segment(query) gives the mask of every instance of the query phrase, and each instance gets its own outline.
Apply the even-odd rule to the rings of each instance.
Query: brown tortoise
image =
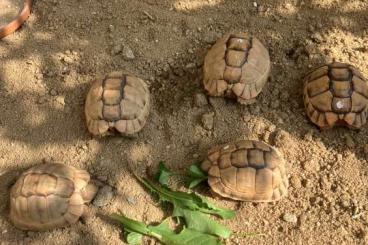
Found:
[[[86,99],[85,108],[85,113],[88,129],[93,135],[102,136],[109,134],[116,129],[120,134],[128,136],[132,135],[140,131],[144,126],[148,118],[150,106],[150,94],[146,83],[142,80],[136,77],[119,72],[112,72],[105,77],[105,78],[94,81]]]
[[[239,141],[214,147],[208,152],[207,159],[201,163],[202,170],[208,172],[208,182],[212,190],[217,194],[224,197],[236,200],[258,202],[266,202],[277,201],[282,197],[287,195],[288,181],[284,160],[277,150],[263,142],[251,140],[241,140]]]
[[[335,125],[346,126],[353,128],[359,128],[366,123],[367,119],[368,101],[368,84],[361,73],[353,66],[345,63],[333,63],[318,68],[307,75],[304,79],[304,102],[308,116],[312,122],[322,128],[329,128]]]
[[[83,213],[85,208],[85,204],[90,202],[94,197],[97,191],[97,187],[90,182],[90,175],[84,170],[79,169],[59,163],[45,163],[31,168],[23,173],[11,189],[10,198],[10,218],[16,227],[25,230],[31,230],[38,231],[47,230],[75,223]]]
[[[246,104],[254,103],[256,96],[260,93],[268,78],[270,71],[271,65],[268,51],[258,39],[246,33],[239,33],[237,34],[229,34],[218,40],[208,52],[204,61],[204,87],[210,96],[218,96],[235,97],[239,103]]]

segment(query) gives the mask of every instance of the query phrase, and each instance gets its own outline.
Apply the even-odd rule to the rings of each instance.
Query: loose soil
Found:
[[[303,106],[301,78],[313,67],[335,60],[354,64],[368,78],[368,2],[364,0],[272,0],[268,1],[220,0],[79,0],[39,0],[34,3],[32,16],[21,29],[0,41],[0,197],[0,244],[123,244],[121,228],[106,216],[120,209],[129,217],[151,223],[161,221],[170,211],[163,212],[155,199],[137,183],[127,166],[141,174],[152,173],[160,160],[164,160],[174,171],[183,172],[189,165],[202,159],[211,146],[239,139],[259,139],[277,147],[285,157],[290,176],[289,196],[276,203],[264,204],[244,203],[212,198],[207,185],[195,189],[219,205],[237,210],[236,219],[223,222],[236,233],[226,244],[368,244],[368,124],[358,131],[342,128],[320,131],[307,120]],[[85,215],[76,225],[47,232],[24,232],[13,227],[8,218],[9,189],[21,172],[45,159],[59,161],[87,170],[104,185],[110,185],[114,192],[113,199],[101,208],[90,204]],[[269,49],[272,62],[271,77],[254,105],[242,106],[231,100],[220,98],[209,98],[209,102],[193,103],[197,93],[203,93],[201,68],[204,55],[217,38],[227,32],[246,31],[257,36]],[[92,80],[113,70],[123,70],[141,77],[150,84],[153,106],[148,123],[136,138],[130,139],[117,136],[98,139],[91,137],[86,128],[83,109],[86,93]],[[263,236],[244,237],[244,233],[263,233]],[[182,182],[176,182],[171,186],[184,190]],[[153,240],[146,238],[144,244],[156,244]],[[210,119],[213,114],[213,128]]]

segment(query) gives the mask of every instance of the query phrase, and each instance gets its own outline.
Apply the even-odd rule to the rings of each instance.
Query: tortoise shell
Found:
[[[94,135],[99,136],[103,136],[109,134],[115,130],[124,135],[131,135],[140,131],[144,126],[148,118],[150,106],[150,94],[146,83],[142,80],[133,76],[124,74],[121,72],[114,72],[109,74],[103,79],[99,79],[93,82],[92,86],[87,95],[85,106],[85,112],[88,130]]]
[[[258,202],[267,202],[276,201],[287,194],[288,180],[284,160],[277,150],[263,142],[250,140],[241,140],[236,142],[214,147],[208,153],[207,159],[201,163],[202,170],[208,172],[208,182],[213,192],[224,197],[236,200]]]
[[[268,50],[264,46],[256,37],[253,37],[246,33],[240,33],[236,34],[229,34],[218,40],[208,52],[204,61],[204,87],[210,96],[218,96],[235,97],[239,103],[246,104],[254,103],[256,96],[260,93],[268,78],[271,66]]]
[[[16,227],[25,230],[31,230],[38,231],[47,230],[75,223],[84,212],[85,204],[90,202],[96,194],[97,188],[93,184],[89,183],[90,177],[86,171],[78,169],[58,163],[48,163],[33,167],[23,173],[12,187],[10,195],[10,218]]]
[[[318,68],[307,75],[304,79],[304,102],[308,116],[312,122],[321,128],[329,128],[335,125],[346,126],[353,128],[359,128],[366,123],[367,119],[368,101],[368,84],[361,73],[353,66],[345,63],[333,63]]]

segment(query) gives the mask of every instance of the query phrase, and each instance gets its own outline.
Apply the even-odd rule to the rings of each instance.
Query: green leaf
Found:
[[[181,210],[177,210],[177,212],[181,212],[180,216],[184,217],[185,220],[187,225],[187,228],[199,231],[205,233],[215,235],[220,237],[227,238],[231,235],[231,231],[226,227],[218,223],[211,219],[210,218],[208,214],[204,214],[197,211],[194,211],[186,209],[179,209]]]
[[[174,233],[169,227],[166,219],[164,222],[157,226],[149,226],[151,230],[155,233],[159,234],[163,237],[159,240],[168,245],[219,245],[223,244],[214,236],[210,235],[191,229],[184,227],[179,234]]]
[[[176,209],[187,209],[204,213],[216,215],[222,218],[232,218],[235,216],[235,212],[231,210],[217,207],[203,197],[197,194],[193,193],[189,193],[177,191],[173,191],[167,188],[158,186],[146,179],[143,179],[137,176],[138,180],[149,189],[149,190],[158,195],[160,200],[165,202],[169,202],[173,204],[174,208],[174,214]]]
[[[201,168],[197,165],[199,164],[192,164],[188,170],[187,175],[187,185],[190,189],[195,187],[201,183],[202,182],[207,180],[208,178],[207,174],[201,170]]]
[[[168,185],[168,181],[170,177],[172,174],[170,170],[166,167],[164,162],[162,161],[159,162],[158,170],[155,176],[155,179],[162,185],[166,186]]]
[[[126,233],[125,238],[128,244],[136,245],[140,245],[142,241],[142,236],[143,238],[142,234],[136,232],[132,232],[126,231]]]
[[[222,244],[217,237],[208,234],[202,233],[198,231],[184,227],[178,234],[171,230],[168,223],[168,219],[164,220],[160,225],[154,226],[144,224],[144,223],[133,220],[126,217],[122,214],[113,214],[112,218],[117,220],[123,224],[124,229],[132,232],[131,234],[138,232],[138,233],[150,236],[155,238],[167,245],[222,245]]]
[[[206,173],[202,171],[202,170],[199,166],[198,164],[194,164],[190,166],[188,171],[188,175],[194,177],[199,177],[206,178],[208,177]]]
[[[137,232],[144,235],[149,235],[150,233],[149,229],[147,227],[144,223],[130,219],[125,216],[122,214],[120,214],[120,215],[115,213],[111,215],[111,219],[112,218],[118,221],[126,228],[128,232]]]

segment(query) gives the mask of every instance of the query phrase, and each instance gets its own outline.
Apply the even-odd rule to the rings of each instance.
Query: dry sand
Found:
[[[135,181],[127,166],[132,163],[139,171],[147,167],[152,173],[160,160],[164,160],[173,170],[183,172],[191,163],[201,160],[212,145],[244,138],[264,140],[280,149],[287,161],[290,177],[289,196],[274,204],[258,204],[234,202],[221,199],[213,200],[219,205],[234,209],[238,212],[234,220],[223,222],[237,233],[258,232],[266,235],[248,238],[232,237],[226,244],[368,244],[368,124],[358,131],[340,128],[321,132],[307,120],[303,106],[301,77],[311,68],[333,60],[352,63],[368,77],[368,2],[364,0],[272,0],[268,1],[220,0],[79,0],[38,0],[34,3],[32,15],[22,29],[0,41],[0,244],[123,244],[120,228],[105,216],[120,209],[129,217],[149,222],[159,222],[166,215],[154,199]],[[114,198],[102,207],[90,205],[85,216],[73,226],[41,233],[20,231],[13,227],[8,218],[9,189],[21,172],[34,164],[40,163],[43,159],[59,161],[88,170],[94,177],[113,187]],[[254,105],[241,106],[233,101],[220,98],[209,98],[209,105],[195,106],[195,93],[203,93],[201,67],[205,53],[218,37],[231,31],[247,31],[257,36],[269,49],[273,64],[270,79]],[[148,123],[135,140],[115,136],[96,140],[87,132],[83,111],[84,100],[91,80],[98,75],[102,75],[114,70],[124,70],[135,74],[150,82],[153,106]],[[207,130],[201,122],[204,113],[214,113],[213,129]],[[202,185],[197,191],[211,198],[208,187]],[[298,219],[296,223],[284,221],[284,214]],[[154,244],[154,240],[146,239],[144,244]]]

